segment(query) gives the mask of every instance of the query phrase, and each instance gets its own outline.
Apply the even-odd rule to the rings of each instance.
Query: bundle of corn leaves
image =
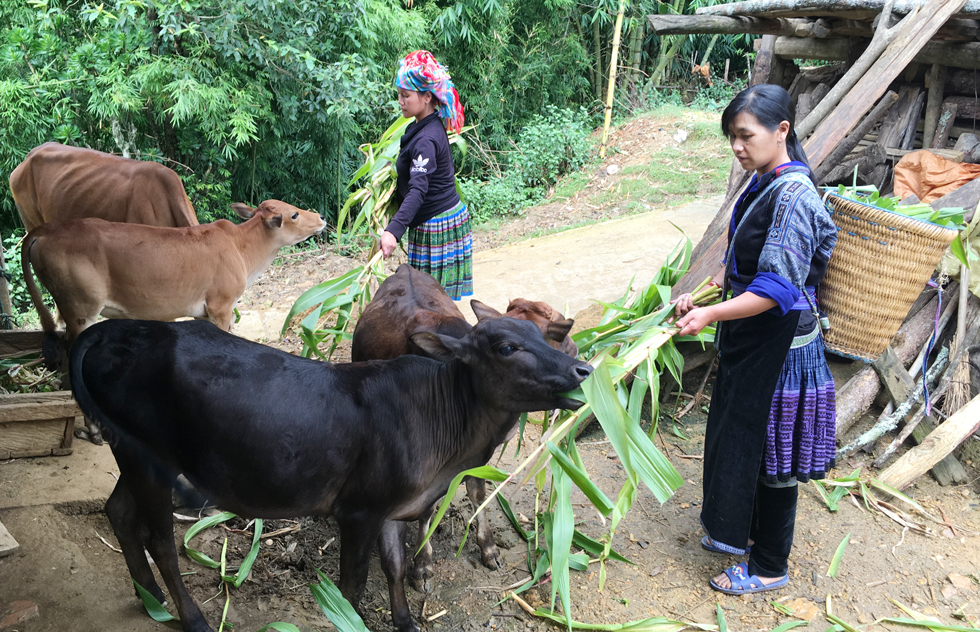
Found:
[[[593,563],[599,564],[599,589],[604,587],[607,559],[627,561],[612,549],[617,527],[634,502],[642,482],[662,504],[683,484],[683,479],[652,441],[657,429],[660,374],[667,369],[680,384],[684,358],[674,345],[678,341],[710,342],[713,338],[713,327],[696,336],[677,338],[677,328],[667,321],[674,311],[670,299],[671,289],[687,271],[693,246],[686,237],[674,250],[651,283],[641,289],[630,288],[619,300],[605,304],[600,324],[572,336],[582,355],[596,370],[571,396],[587,403],[575,411],[563,411],[545,432],[540,444],[510,473],[488,466],[462,472],[452,483],[426,537],[430,537],[451,503],[453,493],[465,475],[477,476],[501,483],[473,515],[483,510],[494,496],[528,546],[528,569],[532,577],[509,594],[515,595],[534,586],[550,573],[552,580],[551,610],[537,610],[535,615],[563,621],[570,629],[587,625],[573,621],[570,600],[570,570],[584,571]],[[575,443],[576,429],[591,413],[596,416],[621,462],[627,476],[614,501],[591,480]],[[517,481],[519,487],[533,478],[536,490],[533,530],[525,533],[500,491],[509,483]],[[571,496],[571,486],[578,487],[607,522],[608,531],[596,540],[578,531]],[[695,302],[701,306],[720,299],[721,289],[705,281],[695,292]],[[642,629],[676,629],[677,622],[646,622]],[[642,411],[649,402],[650,424],[646,431],[641,426]],[[556,598],[560,598],[563,615],[555,613]],[[573,555],[572,546],[584,552]],[[628,623],[614,629],[631,629]]]
[[[378,287],[386,278],[378,246],[380,236],[398,209],[394,194],[397,182],[395,163],[400,147],[400,139],[414,119],[399,117],[382,135],[378,142],[362,144],[359,149],[365,156],[365,162],[352,176],[348,188],[361,181],[361,187],[349,196],[338,215],[337,226],[337,243],[341,242],[346,227],[348,236],[366,235],[372,242],[369,262],[339,277],[325,281],[310,289],[298,298],[290,310],[283,324],[281,335],[285,335],[294,317],[310,310],[300,323],[300,336],[304,344],[302,354],[305,358],[314,355],[328,361],[341,341],[351,339],[354,321],[351,317],[352,311],[359,305],[362,309],[371,299],[372,289]],[[460,147],[465,157],[466,142],[461,134],[473,128],[469,126],[456,133],[449,133],[449,143]],[[359,206],[359,211],[349,223],[351,210]],[[330,345],[325,352],[319,348],[326,343]]]

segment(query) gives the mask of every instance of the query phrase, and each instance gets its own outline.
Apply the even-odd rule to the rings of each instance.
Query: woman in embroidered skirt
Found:
[[[455,171],[446,130],[461,131],[464,120],[463,108],[449,75],[428,51],[415,51],[402,59],[395,81],[398,91],[398,100],[403,116],[416,119],[407,128],[401,139],[400,152],[396,161],[397,184],[396,193],[399,209],[382,234],[380,246],[385,258],[392,254],[403,234],[407,231],[409,264],[433,276],[454,300],[472,294],[472,241],[469,212],[455,189]]]
[[[777,589],[788,583],[788,557],[792,546],[799,483],[822,478],[835,465],[835,387],[825,359],[816,294],[836,240],[836,228],[822,202],[796,133],[790,96],[782,87],[758,84],[738,94],[722,115],[722,127],[742,168],[756,173],[732,211],[726,260],[725,293],[732,292],[733,298],[714,306],[695,308],[688,294],[678,298],[676,311],[682,336],[696,333],[712,322],[718,322],[719,368],[707,421],[701,521],[706,533],[701,545],[712,552],[737,555],[749,554],[748,562],[733,566],[711,580],[712,588],[732,595]]]

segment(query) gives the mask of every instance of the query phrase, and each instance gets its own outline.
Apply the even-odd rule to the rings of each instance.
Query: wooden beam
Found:
[[[911,449],[882,472],[878,479],[887,484],[898,489],[905,488],[947,456],[967,438],[980,427],[980,396],[977,396],[930,433],[921,444]]]
[[[652,14],[646,17],[654,32],[658,35],[683,34],[729,34],[788,35],[800,37],[828,37],[832,32],[817,21],[801,19],[772,19],[752,17],[733,17],[686,15]]]
[[[910,14],[897,37],[892,41],[874,64],[839,103],[831,115],[823,120],[808,140],[805,149],[812,165],[819,165],[860,119],[885,92],[918,52],[946,20],[965,5],[966,0],[941,0],[929,4],[929,9],[914,16]]]
[[[956,105],[956,116],[963,118],[967,118],[980,119],[980,102],[974,97],[953,96],[955,97],[948,97],[943,101],[943,105],[952,104]]]
[[[747,16],[758,15],[771,17],[827,16],[852,19],[872,19],[880,13],[887,0],[741,0],[700,8],[695,12],[699,15],[718,15],[722,16],[743,15]],[[898,14],[906,14],[915,8],[920,7],[931,10],[936,0],[895,0],[894,5],[894,12]],[[970,0],[954,17],[970,19],[980,17],[980,0]]]
[[[826,61],[847,61],[850,49],[850,38],[829,37],[825,39],[805,38],[778,35],[774,53],[779,57],[789,59],[814,59]],[[971,69],[980,69],[980,42],[950,43],[946,42],[930,41],[913,57],[913,61],[924,64],[942,64],[952,68]]]
[[[885,351],[872,365],[892,399],[897,405],[905,402],[911,394],[915,388],[915,382],[902,363],[893,348],[889,346]]]
[[[899,98],[895,92],[889,91],[856,128],[851,134],[847,136],[829,156],[825,162],[816,172],[817,179],[822,182],[837,165],[841,163],[844,159],[876,124],[882,120]]]
[[[950,161],[960,163],[964,161],[965,156],[963,152],[951,149],[929,149],[930,152],[940,156]],[[907,150],[895,148],[887,148],[886,153],[887,157],[897,160],[910,153],[922,150]]]

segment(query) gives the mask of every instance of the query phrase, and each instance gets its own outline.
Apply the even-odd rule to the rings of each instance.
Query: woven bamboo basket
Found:
[[[829,193],[826,199],[827,206],[838,229],[838,240],[820,288],[820,305],[830,319],[831,329],[825,339],[827,349],[839,355],[871,362],[883,353],[898,330],[949,245],[958,234],[956,230],[911,218]]]

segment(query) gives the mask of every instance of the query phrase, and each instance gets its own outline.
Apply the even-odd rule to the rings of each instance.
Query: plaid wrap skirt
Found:
[[[436,279],[454,301],[473,294],[472,269],[472,238],[470,217],[466,205],[462,201],[453,208],[434,217],[417,227],[408,229],[408,263],[416,269],[428,273]]]

